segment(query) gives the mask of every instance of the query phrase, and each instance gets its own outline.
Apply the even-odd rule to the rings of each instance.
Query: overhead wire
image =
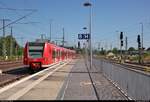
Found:
[[[0,7],[0,9],[2,9],[14,11],[15,14],[16,12],[16,15],[21,16],[23,15],[21,15],[17,12],[18,10],[23,11],[31,11],[31,13],[29,13],[26,15],[25,15],[22,17],[18,19],[13,22],[12,22],[5,26],[6,27],[12,24],[18,24],[15,22],[17,22],[25,18],[27,19],[27,15],[28,16],[35,12],[36,11],[38,10],[34,9],[21,9],[9,8],[2,2],[0,0],[0,5],[4,6],[6,7]],[[20,22],[20,24],[21,24],[21,23]],[[23,24],[23,23],[22,22],[22,24]],[[24,24],[25,24],[25,23],[24,22]],[[26,24],[27,24],[27,23],[26,22]],[[2,28],[1,27],[1,29],[2,29]],[[26,29],[26,31],[27,31],[27,30]]]
[[[0,4],[6,7],[6,8],[0,7],[0,9],[4,9],[11,10],[15,11],[16,14],[20,16],[21,16],[17,11],[17,10],[30,11],[32,12],[30,13],[29,13],[18,19],[10,23],[3,27],[6,27],[12,24],[14,24],[19,21],[25,18],[30,15],[36,11],[38,10],[34,9],[18,9],[12,8],[8,8],[7,7],[4,3],[0,1]],[[0,30],[2,29],[1,27]]]
[[[0,5],[2,5],[3,7],[0,7],[0,9],[11,10],[11,11],[14,11],[14,13],[16,13],[16,15],[21,16],[22,17],[6,25],[5,27],[7,27],[13,24],[16,24],[16,22],[17,22],[25,18],[26,18],[31,15],[35,12],[38,11],[36,9],[15,9],[15,8],[8,8],[3,2],[0,1]],[[23,18],[22,15],[21,15],[17,12],[19,10],[19,11],[32,11],[29,13],[23,16]],[[2,28],[0,28],[1,30]],[[25,30],[27,32],[27,30]],[[22,42],[24,44],[24,43]],[[5,7],[4,7],[5,6]],[[22,36],[21,36],[22,37]]]

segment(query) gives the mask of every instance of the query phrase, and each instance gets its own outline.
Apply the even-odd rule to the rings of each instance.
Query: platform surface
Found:
[[[57,99],[60,100],[96,100],[98,99],[95,92],[89,76],[88,71],[86,67],[88,66],[89,70],[91,74],[92,79],[98,94],[99,99],[102,100],[127,100],[127,99],[113,84],[106,79],[100,71],[99,67],[92,67],[90,70],[89,65],[89,63],[85,64],[85,60],[83,59],[78,59],[78,60],[73,67],[70,72],[67,79],[66,79],[64,84],[59,93]]]

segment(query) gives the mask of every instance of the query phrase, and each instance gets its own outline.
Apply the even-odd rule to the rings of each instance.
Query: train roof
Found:
[[[49,44],[53,46],[54,47],[58,48],[69,51],[74,52],[76,52],[72,49],[67,48],[69,47],[65,47],[59,46],[49,42],[42,42],[38,41],[34,41],[32,42],[27,42],[28,44],[32,46],[33,44],[34,46],[38,45],[36,46],[40,45],[41,45],[41,46],[45,44]]]

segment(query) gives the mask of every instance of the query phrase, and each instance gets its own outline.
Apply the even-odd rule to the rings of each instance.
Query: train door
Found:
[[[63,62],[65,58],[65,51],[63,47],[62,49],[62,55],[61,58]]]
[[[56,48],[56,62],[60,61],[59,60],[59,50],[60,49]]]
[[[68,49],[66,53],[67,59],[68,61],[69,56],[69,52]]]
[[[65,59],[66,61],[67,59],[67,50],[64,51],[65,55],[64,53]]]
[[[49,48],[49,61],[51,65],[53,62],[53,57],[52,59],[53,53],[53,47],[50,43]]]
[[[56,57],[57,51],[55,47],[53,47],[52,52],[52,58],[54,64],[56,61]]]
[[[61,48],[58,48],[58,61],[61,61]]]

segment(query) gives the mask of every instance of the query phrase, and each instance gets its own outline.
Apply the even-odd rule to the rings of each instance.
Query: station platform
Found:
[[[64,83],[56,99],[57,100],[127,100],[127,99],[114,85],[105,78],[101,72],[99,67],[92,67],[91,69],[87,66],[89,66],[89,63],[83,59],[78,59],[72,68],[67,78],[66,78]],[[91,83],[90,77],[87,68],[88,67],[92,80],[92,82]],[[93,82],[93,85],[92,83]]]
[[[82,58],[78,59],[76,59],[69,62],[64,65],[60,65],[63,67],[57,67],[56,69],[50,68],[47,69],[42,72],[35,73],[36,75],[29,76],[28,81],[27,78],[23,79],[18,82],[9,85],[3,88],[0,88],[0,100],[128,100],[114,85],[105,78],[100,70],[99,66],[95,67],[93,66],[91,69],[87,70],[88,65],[90,64]],[[88,73],[90,70],[90,76],[89,73]]]

